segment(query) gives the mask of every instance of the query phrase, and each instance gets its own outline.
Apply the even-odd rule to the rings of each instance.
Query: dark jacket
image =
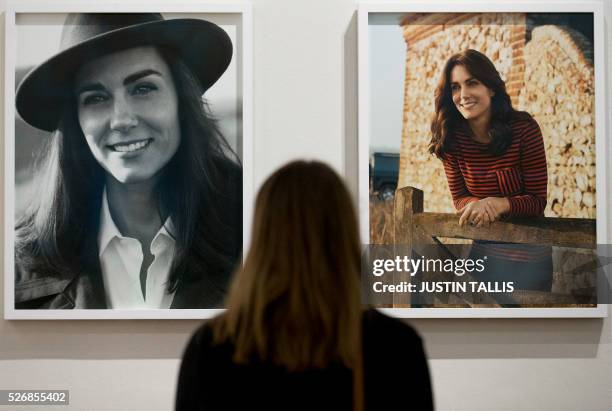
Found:
[[[204,323],[193,335],[185,351],[179,375],[176,399],[176,411],[261,409],[270,410],[352,410],[352,371],[338,363],[327,368],[298,372],[289,372],[282,368],[270,364],[258,362],[247,365],[237,365],[232,361],[233,347],[230,343],[213,345],[211,328]],[[421,340],[414,330],[406,324],[371,310],[364,314],[363,327],[364,383],[365,410],[429,410],[434,409],[428,367]]]
[[[89,214],[93,216],[87,230],[90,234],[74,253],[80,268],[66,273],[51,272],[47,270],[31,269],[32,264],[27,262],[32,259],[28,251],[23,249],[15,251],[15,309],[108,309],[98,253],[97,235],[99,228],[99,205],[102,199],[100,194],[92,202],[97,206]],[[229,230],[224,234],[216,232],[215,247],[222,250],[229,263],[209,270],[195,268],[180,278],[171,309],[192,309],[219,308],[223,301],[232,272],[232,262],[239,262],[242,249],[242,172],[240,167],[228,164],[219,166],[225,182],[224,192],[219,194],[213,199],[214,209],[220,211],[218,216]]]
[[[106,297],[99,260],[97,259],[90,264],[89,269],[85,269],[74,275],[48,274],[25,270],[19,260],[15,265],[15,309],[107,309]],[[222,302],[230,275],[229,271],[225,276],[225,281],[220,275],[211,280],[203,276],[199,280],[188,282],[180,282],[170,308],[180,309],[218,308]]]

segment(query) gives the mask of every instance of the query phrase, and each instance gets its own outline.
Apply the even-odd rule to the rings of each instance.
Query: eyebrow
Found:
[[[104,91],[105,89],[102,85],[101,83],[92,83],[94,84],[89,84],[82,86],[77,89],[76,94],[77,96],[83,93],[90,91]]]
[[[155,70],[151,69],[146,69],[141,71],[131,74],[124,79],[123,81],[123,85],[128,85],[144,77],[146,77],[150,75],[157,75],[161,77],[163,77],[161,73]]]
[[[469,82],[467,81],[475,80],[475,77],[471,77],[467,78],[464,82]],[[452,82],[449,84],[454,85],[459,85],[459,82]]]
[[[157,75],[162,77],[161,73],[155,70],[151,69],[146,69],[134,73],[127,76],[123,81],[123,85],[128,85],[133,83],[137,81],[142,78],[152,75]],[[79,95],[85,92],[92,91],[102,91],[106,90],[104,86],[98,82],[94,82],[96,83],[87,84],[78,88],[76,94]]]

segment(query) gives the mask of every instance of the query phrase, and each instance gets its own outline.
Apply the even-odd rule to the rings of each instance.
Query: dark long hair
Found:
[[[196,280],[204,273],[210,278],[211,284],[219,284],[233,269],[241,253],[242,241],[242,173],[240,161],[220,132],[215,121],[202,97],[203,89],[187,65],[171,51],[159,48],[160,53],[170,68],[177,92],[181,139],[177,152],[166,166],[156,188],[159,214],[171,218],[175,229],[175,254],[168,284],[168,291],[175,291],[180,282]],[[91,233],[98,233],[100,209],[105,176],[104,172],[91,153],[78,122],[75,100],[65,105],[62,118],[39,159],[40,191],[16,225],[16,258],[29,269],[60,275],[73,274],[92,264],[92,259],[97,259],[96,236]]]
[[[361,313],[359,284],[360,266],[360,247],[357,218],[348,191],[339,176],[328,166],[319,162],[295,161],[284,166],[272,174],[263,185],[256,199],[250,248],[243,265],[238,271],[227,298],[226,312],[212,322],[215,340],[219,342],[230,341],[234,346],[234,362],[247,364],[255,358],[273,363],[291,370],[326,367],[335,361],[354,368],[358,348]]]
[[[452,99],[451,82],[451,72],[455,66],[462,65],[474,77],[494,92],[491,102],[491,117],[489,133],[491,140],[487,150],[494,155],[502,155],[512,142],[512,132],[509,122],[516,117],[529,117],[528,113],[516,111],[513,107],[505,85],[493,63],[487,56],[473,49],[468,49],[450,57],[446,63],[434,94],[435,102],[435,112],[431,125],[432,137],[429,146],[429,152],[441,158],[448,150],[452,149],[453,141],[452,136],[456,129],[466,125],[466,121],[455,106]]]

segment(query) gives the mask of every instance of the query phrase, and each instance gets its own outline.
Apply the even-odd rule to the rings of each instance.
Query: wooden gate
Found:
[[[394,210],[394,244],[409,248],[419,245],[428,244],[444,247],[440,239],[458,239],[494,241],[510,243],[549,245],[555,247],[566,247],[573,250],[577,249],[594,250],[588,253],[587,258],[591,263],[586,265],[585,269],[591,270],[594,277],[597,259],[594,251],[596,247],[596,221],[592,219],[560,218],[514,218],[510,220],[494,222],[488,227],[459,227],[458,216],[454,214],[423,212],[423,191],[413,187],[404,187],[396,191]],[[582,305],[577,303],[576,295],[569,293],[539,292],[535,291],[517,290],[512,295],[520,301],[520,306],[570,306]],[[486,297],[478,303],[455,297],[450,305],[459,306],[499,305],[493,298]],[[397,293],[393,299],[393,306],[402,307],[411,305],[410,293]],[[394,281],[410,281],[410,277],[404,273],[394,273]],[[591,292],[596,294],[595,280]],[[443,302],[436,303],[449,306],[449,301]]]

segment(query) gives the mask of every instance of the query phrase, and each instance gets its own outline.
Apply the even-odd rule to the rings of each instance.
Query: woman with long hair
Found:
[[[232,43],[221,27],[203,20],[187,19],[166,20],[159,14],[69,14],[63,27],[61,51],[31,71],[20,84],[16,97],[17,111],[28,124],[52,133],[39,167],[40,190],[16,225],[15,266],[15,308],[123,308],[203,308],[217,306],[223,299],[229,277],[242,251],[242,176],[240,162],[220,132],[201,96],[223,73],[231,60]]]
[[[405,406],[419,410],[432,408],[431,390],[427,366],[420,339],[409,326],[373,311],[362,312],[360,294],[360,247],[356,217],[349,194],[341,180],[331,168],[319,162],[296,161],[288,164],[271,175],[261,188],[256,200],[250,250],[232,282],[224,313],[204,324],[193,336],[186,349],[180,371],[176,403],[178,410],[221,409],[363,409],[364,403],[366,409],[395,409]]]
[[[487,226],[492,222],[511,217],[543,217],[547,199],[547,167],[543,138],[538,124],[528,113],[518,111],[513,108],[504,83],[494,65],[485,55],[475,50],[469,49],[449,57],[435,92],[435,113],[431,126],[432,138],[428,150],[442,160],[454,205],[460,217],[458,222],[462,226],[468,224],[478,227]],[[551,248],[546,246],[509,244],[475,241],[472,250],[473,257],[488,256],[486,269],[479,277],[484,280],[513,280],[516,288],[527,289],[550,290],[552,282],[552,269]]]

